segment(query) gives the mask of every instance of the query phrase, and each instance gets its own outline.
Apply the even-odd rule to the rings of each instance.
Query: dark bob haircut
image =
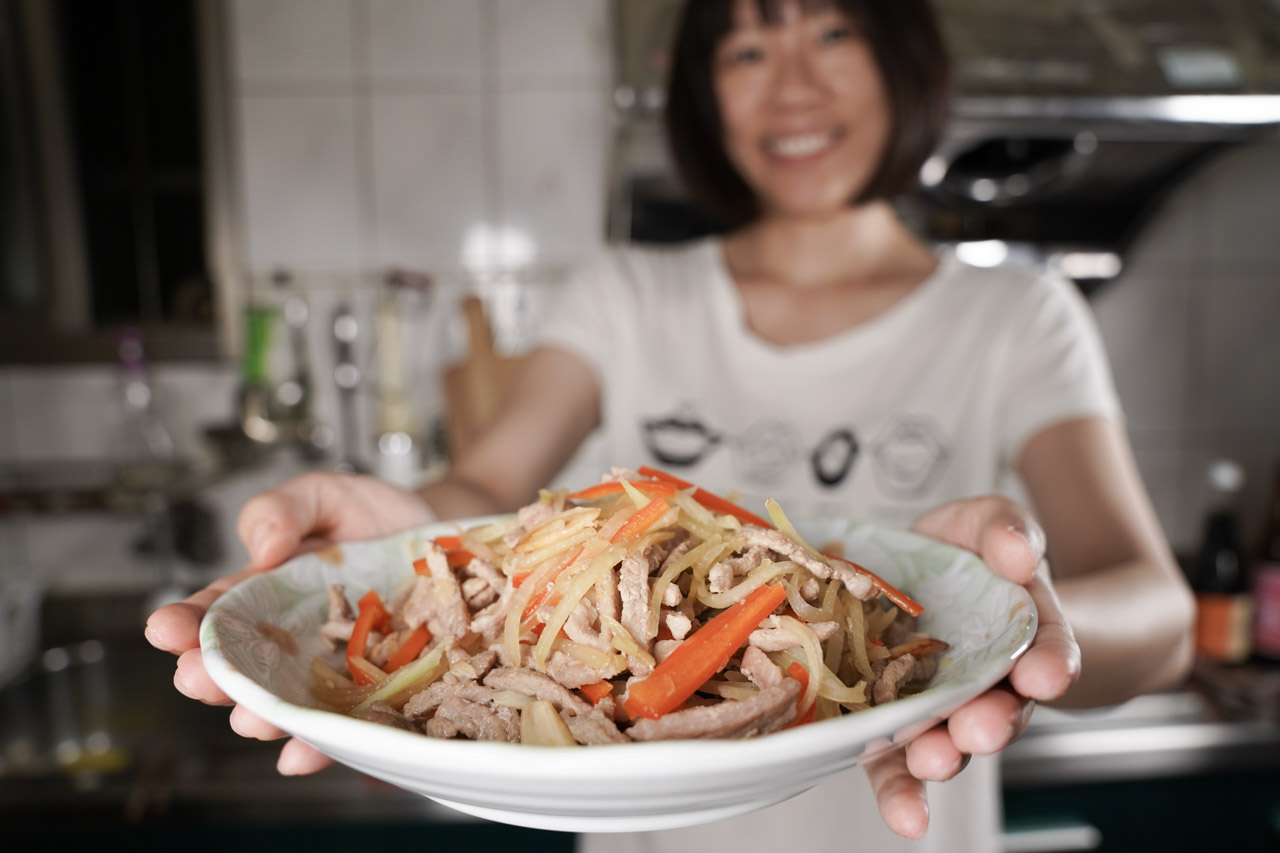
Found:
[[[910,189],[922,164],[936,147],[947,118],[950,95],[950,61],[929,0],[802,0],[807,8],[837,7],[860,25],[883,78],[892,115],[890,136],[876,172],[851,204],[890,198]],[[728,228],[748,223],[759,214],[758,199],[726,155],[723,144],[721,120],[713,83],[713,60],[718,43],[731,31],[734,0],[686,0],[677,31],[667,97],[666,122],[669,147],[677,170],[695,204]],[[777,20],[779,0],[757,0],[763,21]]]

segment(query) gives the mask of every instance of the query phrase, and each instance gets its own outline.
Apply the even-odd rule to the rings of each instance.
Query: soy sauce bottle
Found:
[[[1210,465],[1207,476],[1210,494],[1199,551],[1194,564],[1193,583],[1196,599],[1196,649],[1201,659],[1224,664],[1242,664],[1251,654],[1252,608],[1247,572],[1248,564],[1241,543],[1239,515],[1239,501],[1244,479],[1242,467],[1230,460],[1216,460]]]
[[[1280,465],[1276,465],[1269,499],[1264,508],[1262,529],[1251,571],[1250,584],[1254,607],[1252,642],[1255,657],[1263,661],[1280,663]]]

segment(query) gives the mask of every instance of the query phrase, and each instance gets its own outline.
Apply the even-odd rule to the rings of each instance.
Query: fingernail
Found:
[[[176,690],[183,695],[190,698],[194,698],[188,690],[186,678],[182,669],[178,667],[175,671],[173,678],[173,683]]]
[[[1024,538],[1028,543],[1032,550],[1037,562],[1044,557],[1047,543],[1044,531],[1038,526],[1033,525],[1028,529],[1021,529],[1014,527],[1009,528]]]
[[[1014,737],[1016,730],[1014,723],[1010,721],[1004,730],[999,733],[996,737],[986,742],[981,744],[980,748],[974,750],[975,754],[984,755],[989,755],[999,752],[1011,743]]]
[[[280,753],[277,763],[277,771],[280,775],[289,776],[300,775],[302,772],[299,759],[287,748],[283,748]]]
[[[148,623],[144,630],[144,635],[147,641],[156,649],[173,653],[177,653],[177,651],[169,641],[164,637],[162,632],[155,628],[152,624]]]
[[[251,533],[250,538],[249,548],[251,556],[255,558],[260,556],[264,544],[270,537],[272,525],[269,521],[258,522]]]

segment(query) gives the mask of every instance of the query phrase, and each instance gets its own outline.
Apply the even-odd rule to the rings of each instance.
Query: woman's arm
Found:
[[[1116,422],[1101,418],[1085,418],[1057,424],[1034,435],[1025,445],[1018,464],[1034,512],[1046,534],[1048,562],[1061,603],[1081,650],[1082,664],[1079,680],[1056,705],[1085,707],[1117,703],[1139,694],[1173,687],[1185,679],[1192,661],[1193,598],[1167,543],[1138,472],[1124,429]]]
[[[421,489],[419,493],[441,518],[454,518],[512,511],[534,499],[541,488],[566,465],[600,421],[600,387],[593,373],[581,359],[556,348],[539,348],[526,357],[515,374],[494,419],[462,457],[454,461],[444,479]]]
[[[1023,732],[1035,701],[1077,707],[1116,704],[1141,693],[1172,687],[1185,677],[1191,661],[1191,626],[1195,609],[1190,591],[1170,553],[1137,471],[1120,425],[1103,419],[1083,419],[1054,425],[1031,438],[1023,449],[1019,467],[1036,514],[1002,497],[988,496],[952,501],[925,514],[914,524],[916,530],[978,553],[998,575],[1028,586],[1042,618],[1031,648],[1015,664],[1006,682],[965,704],[943,724],[916,738],[904,751],[889,753],[866,768],[884,820],[895,832],[917,839],[929,821],[922,782],[950,780],[964,765],[964,755],[997,753]],[[1046,566],[1052,566],[1053,582],[1048,582]]]

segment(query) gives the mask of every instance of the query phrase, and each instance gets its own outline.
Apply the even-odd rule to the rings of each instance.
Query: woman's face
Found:
[[[813,216],[840,210],[867,185],[879,163],[890,132],[891,113],[879,68],[855,21],[834,6],[806,13],[798,0],[782,0],[780,21],[762,21],[754,0],[736,0],[733,29],[718,46],[713,61],[713,78],[721,115],[726,153],[754,192],[766,215]]]

